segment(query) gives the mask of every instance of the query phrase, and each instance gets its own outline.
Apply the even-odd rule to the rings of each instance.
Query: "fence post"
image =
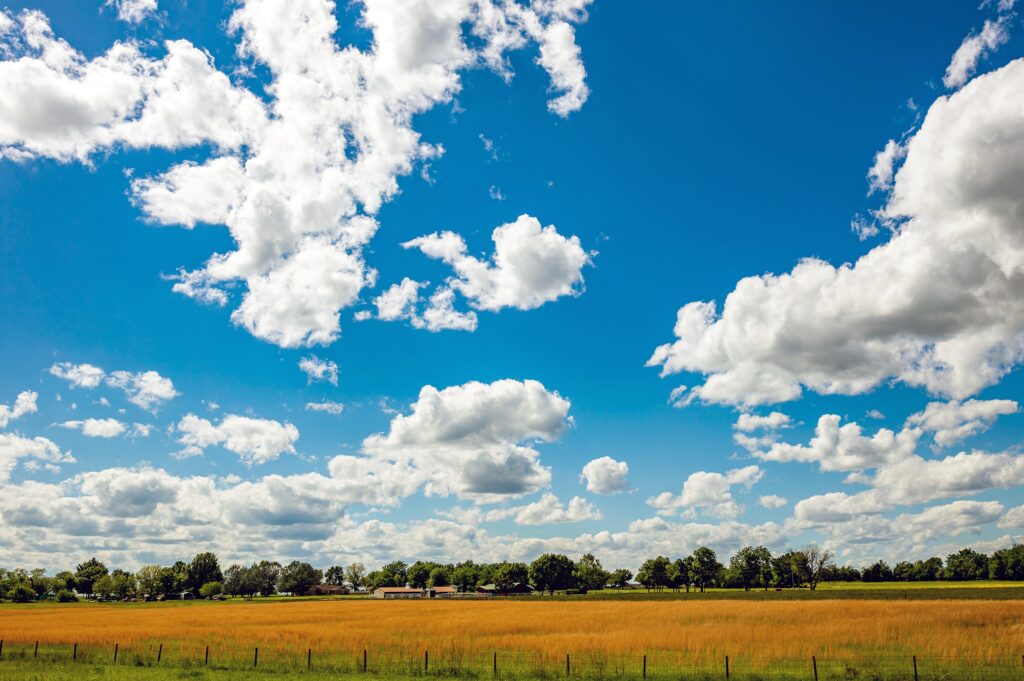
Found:
[[[3,646],[3,641],[4,640],[0,639],[0,656],[2,656]]]
[[[812,663],[815,681],[818,681],[818,674],[816,662],[816,657],[812,655]]]
[[[115,643],[115,646],[113,660],[116,664],[118,655],[119,645],[118,643]]]
[[[311,648],[309,648],[307,652],[307,669],[311,669]]]
[[[496,678],[497,674],[497,655],[496,650],[493,654],[493,674]],[[1021,658],[1024,659],[1024,657]]]
[[[159,644],[157,659],[157,663],[159,664],[162,658],[162,653],[163,643]]]
[[[913,661],[914,677],[915,681],[918,681],[918,669],[917,664],[916,655],[912,657]]]
[[[77,660],[77,652],[78,646],[77,641],[75,644],[74,642],[73,653],[73,660]]]
[[[424,650],[424,672],[427,673],[429,668],[429,651]]]
[[[258,663],[258,646],[254,648],[254,667],[256,667]]]
[[[36,658],[38,655],[38,647],[39,643],[38,640],[35,642],[34,653],[33,657]]]
[[[729,657],[727,654],[725,657],[725,677],[727,680],[730,676],[729,663]]]
[[[363,651],[363,672],[365,673],[367,670],[367,651],[365,648]]]
[[[571,672],[570,663],[570,656],[567,652],[566,657],[566,676],[569,676]]]
[[[647,657],[646,653],[643,657],[643,670],[642,675],[644,679],[646,679],[647,673]]]
[[[208,665],[209,659],[209,645],[206,645],[205,650],[204,665]]]

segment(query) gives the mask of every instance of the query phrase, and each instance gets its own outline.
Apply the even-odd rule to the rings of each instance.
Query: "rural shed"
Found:
[[[383,599],[397,599],[420,598],[426,597],[425,590],[406,587],[377,587],[372,593],[372,597]]]

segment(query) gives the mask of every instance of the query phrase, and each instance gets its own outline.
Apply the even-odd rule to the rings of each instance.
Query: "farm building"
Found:
[[[308,593],[311,595],[345,595],[349,593],[349,589],[342,586],[327,584],[318,584],[311,587]]]
[[[492,583],[477,587],[477,593],[496,595],[528,595],[534,592],[533,587],[525,583],[519,582],[514,584],[508,590],[500,590]]]
[[[421,598],[427,597],[425,590],[406,587],[379,587],[372,592],[372,597],[384,599],[398,599]]]

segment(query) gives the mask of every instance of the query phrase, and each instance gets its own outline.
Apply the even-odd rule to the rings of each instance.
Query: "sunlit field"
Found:
[[[126,650],[163,643],[167,648],[209,646],[215,651],[247,649],[257,645],[269,650],[390,651],[458,651],[481,654],[496,651],[520,651],[558,658],[568,653],[628,655],[666,651],[696,657],[756,655],[760,657],[840,657],[909,656],[999,658],[1019,655],[1024,637],[1024,601],[950,600],[819,600],[809,601],[673,600],[622,601],[608,600],[548,601],[540,599],[484,602],[333,600],[151,604],[35,604],[0,608],[0,634],[9,648],[39,640],[44,646],[74,642],[84,646],[111,646],[116,642]]]

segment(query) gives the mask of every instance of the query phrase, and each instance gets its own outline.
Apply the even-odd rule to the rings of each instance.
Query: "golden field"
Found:
[[[168,604],[37,604],[0,608],[0,637],[10,642],[105,644],[116,641],[123,646],[141,646],[156,642],[240,648],[256,644],[271,649],[381,650],[518,651],[554,656],[582,652],[613,656],[667,651],[697,657],[747,654],[762,657],[864,657],[884,655],[963,656],[995,659],[1019,654],[1024,640],[1024,601],[955,600],[762,602],[748,601],[590,601],[387,602],[363,600],[322,600]]]

